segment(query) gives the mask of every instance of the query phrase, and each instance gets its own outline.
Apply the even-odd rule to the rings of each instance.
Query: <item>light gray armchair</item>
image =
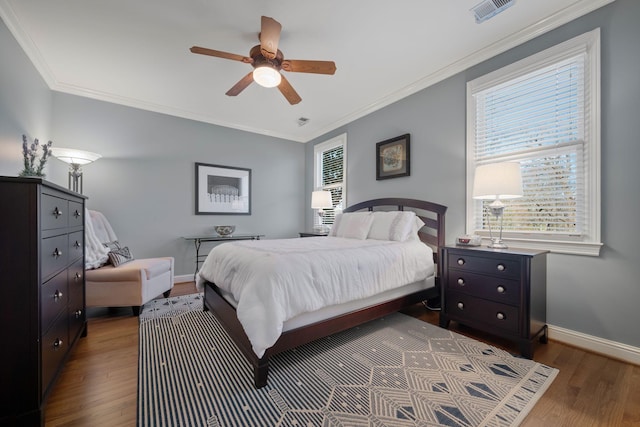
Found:
[[[109,258],[109,249],[103,244],[108,244],[118,240],[105,216],[96,211],[89,211],[86,216],[85,233],[85,240],[87,263],[85,272],[86,294],[86,307],[114,307],[131,306],[135,316],[139,315],[141,309],[144,304],[162,294],[168,297],[174,285],[174,257],[166,257],[139,259],[130,260],[116,266],[112,264],[101,265]]]

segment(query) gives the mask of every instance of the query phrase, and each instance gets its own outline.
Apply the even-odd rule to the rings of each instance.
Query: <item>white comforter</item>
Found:
[[[215,283],[218,287],[232,294],[237,303],[237,315],[258,357],[276,342],[282,331],[284,322],[302,313],[314,311],[323,307],[368,297],[389,289],[425,279],[433,274],[434,269],[431,249],[420,241],[401,242],[374,240],[362,240],[332,237],[303,238],[230,242],[216,246],[210,253],[200,269],[197,285],[201,290],[205,280]]]

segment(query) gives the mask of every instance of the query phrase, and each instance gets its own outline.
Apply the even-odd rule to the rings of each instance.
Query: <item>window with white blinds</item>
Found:
[[[346,201],[346,133],[325,142],[318,144],[314,147],[314,190],[325,190],[330,192],[332,196],[333,209],[324,209],[324,214],[322,218],[323,223],[327,225],[333,224],[336,211],[340,211],[344,208]],[[319,225],[321,219],[319,215],[314,215],[314,225]]]
[[[507,161],[518,161],[521,166],[524,197],[506,201],[503,220],[503,237],[507,240],[519,240],[518,245],[549,249],[559,252],[598,255],[600,246],[599,137],[599,31],[595,30],[468,83],[467,92],[468,127],[467,132],[467,232],[485,235],[489,233],[489,227],[496,227],[495,218],[490,215],[486,205],[492,201],[475,200],[471,198],[474,170],[479,165]]]

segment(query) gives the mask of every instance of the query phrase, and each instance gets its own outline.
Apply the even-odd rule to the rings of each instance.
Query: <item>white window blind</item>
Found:
[[[345,190],[346,140],[346,133],[338,137],[317,145],[314,148],[315,160],[315,189],[329,191],[332,196],[333,209],[325,209],[322,219],[324,224],[329,225],[333,224],[336,212],[343,209],[346,197]],[[318,225],[321,217],[315,216],[314,225]]]
[[[599,250],[599,134],[599,86],[597,82],[599,65],[593,61],[600,56],[594,50],[594,41],[590,38],[582,36],[516,64],[468,83],[468,177],[472,178],[474,170],[478,165],[506,161],[518,161],[521,166],[524,196],[507,202],[503,220],[504,237],[530,241],[594,243]],[[490,225],[496,227],[495,218],[491,217],[486,206],[490,201],[472,200],[470,196],[472,189],[467,188],[469,204],[467,223],[469,231],[481,234],[488,233]],[[561,252],[572,252],[565,247]]]

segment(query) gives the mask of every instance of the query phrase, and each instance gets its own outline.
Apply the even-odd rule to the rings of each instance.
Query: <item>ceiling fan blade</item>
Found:
[[[261,21],[261,30],[260,35],[261,53],[265,58],[272,59],[276,58],[282,25],[271,17],[262,16]]]
[[[286,78],[282,75],[282,80],[278,87],[278,88],[291,105],[298,104],[302,100],[298,93],[296,92]]]
[[[336,64],[332,61],[325,61],[303,60],[284,60],[281,65],[281,68],[286,71],[291,72],[313,73],[333,75],[336,70]]]
[[[254,81],[253,76],[253,72],[250,72],[238,82],[230,89],[226,92],[226,95],[231,96],[236,96],[239,94]]]
[[[252,58],[236,54],[220,51],[201,47],[197,46],[194,46],[189,49],[193,53],[205,55],[227,59],[234,60],[250,64],[254,62]]]

